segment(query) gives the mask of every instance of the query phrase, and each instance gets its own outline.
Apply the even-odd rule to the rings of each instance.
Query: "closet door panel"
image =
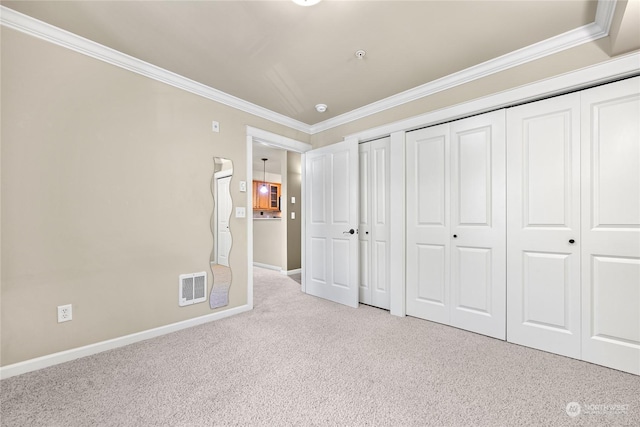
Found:
[[[640,76],[583,91],[581,95],[582,113],[582,240],[582,355],[584,360],[640,375]]]
[[[508,214],[507,229],[507,339],[511,342],[580,359],[580,137],[580,94],[575,93],[512,108],[507,111],[507,210]]]
[[[371,148],[369,144],[359,144],[359,151],[359,234],[358,234],[360,249],[359,256],[360,270],[359,281],[359,302],[367,304],[371,304],[371,229],[371,186],[370,182]]]
[[[505,172],[505,111],[501,110],[451,123],[451,212],[452,224],[449,239],[452,245],[451,260],[451,325],[501,339],[506,339],[506,287]]]
[[[406,133],[406,175],[407,249],[406,310],[408,315],[447,324],[450,318],[449,292],[450,268],[450,223],[449,218],[450,170],[449,124],[446,124]]]
[[[371,203],[371,226],[373,231],[372,246],[372,265],[375,269],[371,282],[371,295],[372,305],[389,310],[390,302],[390,271],[389,234],[390,226],[389,222],[390,212],[390,137],[369,142],[371,153],[371,173],[370,177],[372,198]]]
[[[358,234],[360,247],[360,271],[359,302],[386,309],[390,307],[390,254],[388,249],[389,245],[390,183],[390,160],[389,156],[390,144],[390,138],[384,138],[359,145],[360,211],[359,230]]]

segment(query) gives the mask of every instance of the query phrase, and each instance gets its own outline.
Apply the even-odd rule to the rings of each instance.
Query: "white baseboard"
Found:
[[[289,270],[288,271],[282,270],[282,274],[289,276],[296,274],[298,274],[302,272],[302,269],[300,268],[297,269]]]
[[[25,373],[41,369],[80,358],[117,348],[184,329],[225,318],[251,310],[250,305],[243,305],[238,307],[159,327],[136,333],[64,351],[5,366],[0,368],[0,379],[4,379]]]
[[[280,266],[276,266],[267,264],[259,263],[260,262],[255,262],[252,264],[256,267],[278,271],[282,271],[282,269]]]

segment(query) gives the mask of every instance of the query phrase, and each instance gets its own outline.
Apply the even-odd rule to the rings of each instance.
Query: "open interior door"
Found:
[[[358,238],[356,229],[358,222],[358,148],[357,140],[350,140],[306,152],[305,159],[305,292],[309,294],[353,307],[358,307]]]

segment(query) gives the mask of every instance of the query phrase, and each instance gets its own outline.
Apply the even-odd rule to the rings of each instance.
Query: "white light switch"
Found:
[[[295,219],[295,212],[291,212],[291,219]]]
[[[217,121],[212,121],[212,131],[215,132],[219,132],[220,129],[219,124]]]
[[[242,192],[246,192],[246,181],[240,181],[239,184],[239,191]]]
[[[291,203],[294,204],[295,204],[295,198],[293,195],[291,198]]]
[[[245,207],[236,207],[236,218],[245,218],[246,216],[246,212]]]

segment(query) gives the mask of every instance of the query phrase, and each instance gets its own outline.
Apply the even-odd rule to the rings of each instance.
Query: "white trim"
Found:
[[[257,262],[253,262],[253,266],[256,267],[272,270],[280,272],[282,272],[282,268],[280,266],[276,266],[268,264],[261,263]]]
[[[234,169],[227,169],[229,170],[225,170],[217,172],[214,173],[214,178],[217,179],[223,178],[225,177],[232,176],[233,170]]]
[[[0,5],[0,24],[91,57],[170,85],[251,114],[308,134],[312,135],[451,88],[568,49],[608,36],[616,5],[616,0],[599,0],[594,22],[509,53],[425,84],[313,125],[309,125],[241,99],[112,49],[8,8]]]
[[[248,311],[251,309],[248,305],[241,306],[194,318],[151,329],[96,343],[48,355],[5,366],[0,367],[0,379],[4,379],[25,373],[30,372],[95,354],[114,349],[138,342],[175,332],[184,329],[207,323],[225,318]]]
[[[405,214],[406,201],[405,190],[405,132],[400,131],[390,134],[390,198],[389,202],[391,207],[390,214],[390,237],[389,241],[390,261],[390,314],[398,316],[406,316],[406,310],[405,261],[406,243]]]
[[[4,6],[0,6],[0,24],[12,29],[22,32],[99,60],[150,78],[228,106],[309,134],[309,125],[241,99],[141,60],[54,26],[18,12]]]
[[[300,268],[297,269],[289,270],[288,271],[282,270],[282,274],[289,276],[301,273],[302,271],[302,269]]]
[[[312,149],[310,144],[296,140],[280,135],[269,132],[255,127],[247,126],[247,135],[252,137],[255,142],[262,143],[276,148],[294,152],[303,153]]]
[[[640,73],[640,53],[635,52],[630,54],[608,61],[532,83],[445,108],[345,136],[345,140],[356,137],[359,141],[366,141],[386,136],[399,131],[408,131],[489,111],[585,88],[591,86],[626,77],[632,76]]]
[[[617,2],[617,0],[599,0],[597,6],[596,14],[594,23],[599,26],[604,34],[607,35],[609,34],[612,23]]]
[[[558,35],[457,72],[348,112],[311,126],[309,131],[312,135],[404,104],[473,81],[580,45],[608,36],[616,4],[615,0],[598,0],[595,22]]]
[[[252,308],[254,307],[253,294],[253,187],[248,185],[253,183],[253,163],[252,159],[253,143],[253,137],[249,134],[251,130],[247,126],[246,147],[247,154],[246,165],[246,170],[247,189],[245,203],[246,203],[247,225],[247,304]]]
[[[305,184],[306,168],[306,153],[301,153],[301,184],[300,207],[301,233],[301,291],[306,293],[306,283],[305,272],[307,267],[306,264],[306,248],[305,244],[306,240],[306,212],[305,208],[306,200]]]

